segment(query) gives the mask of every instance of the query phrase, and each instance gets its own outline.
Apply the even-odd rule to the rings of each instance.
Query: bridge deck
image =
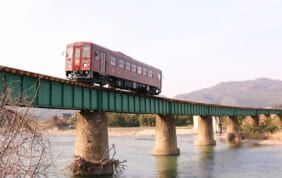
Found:
[[[102,111],[113,112],[136,113],[166,114],[187,115],[212,115],[223,116],[227,115],[232,116],[252,116],[260,114],[282,114],[282,110],[269,109],[253,108],[232,107],[228,106],[199,103],[178,100],[153,96],[143,95],[131,92],[93,86],[87,84],[70,81],[62,79],[20,70],[2,66],[0,66],[0,94],[2,93],[6,94],[10,93],[12,97],[10,103],[17,101],[20,103],[28,102],[32,102],[33,107],[52,108]]]

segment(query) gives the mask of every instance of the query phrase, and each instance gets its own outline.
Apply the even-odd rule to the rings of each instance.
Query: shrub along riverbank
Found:
[[[107,113],[108,119],[108,126],[111,127],[154,127],[155,125],[155,123],[156,115],[152,114],[131,114],[113,113]],[[175,116],[175,125],[178,126],[186,126],[193,125],[193,121],[192,116]]]
[[[260,122],[258,126],[253,126],[250,124],[246,122],[241,123],[240,126],[240,130],[243,132],[249,133],[245,136],[250,139],[265,139],[278,140],[282,140],[282,134],[281,130],[282,126],[280,122],[272,118],[268,117],[268,118]]]

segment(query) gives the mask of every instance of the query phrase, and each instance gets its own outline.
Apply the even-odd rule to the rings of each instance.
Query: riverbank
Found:
[[[253,146],[265,146],[270,145],[268,146],[275,145],[282,145],[282,141],[280,140],[267,140],[251,139],[247,139],[242,142]]]
[[[282,132],[280,131],[281,132],[272,133],[274,134],[268,133],[261,134],[263,135],[260,137],[264,139],[248,139],[250,143],[252,143],[260,145],[282,145]]]
[[[129,127],[127,128],[108,128],[108,135],[111,136],[151,136],[155,135],[155,127]],[[62,135],[75,135],[75,129],[72,129],[60,130],[56,128],[54,128],[46,131],[47,134]],[[193,134],[193,131],[191,127],[176,127],[176,134],[179,135],[186,135]]]

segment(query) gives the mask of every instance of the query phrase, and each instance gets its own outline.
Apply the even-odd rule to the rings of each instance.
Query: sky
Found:
[[[63,78],[65,77],[64,68],[65,57],[61,55],[67,44],[77,41],[90,41],[115,51],[120,51],[133,58],[161,69],[164,76],[162,94],[169,97],[210,87],[221,82],[251,80],[263,77],[282,80],[282,0],[217,0],[213,1],[203,0],[109,0],[20,0],[0,0],[0,65],[6,66],[53,76]]]

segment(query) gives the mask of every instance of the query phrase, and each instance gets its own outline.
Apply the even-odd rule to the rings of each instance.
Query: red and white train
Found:
[[[107,84],[112,87],[123,89],[131,90],[139,92],[153,95],[157,95],[161,92],[162,82],[162,74],[161,70],[151,66],[138,61],[120,52],[115,52],[90,42],[76,42],[68,45],[67,44],[65,70],[67,79],[83,82],[100,84],[102,86]]]

